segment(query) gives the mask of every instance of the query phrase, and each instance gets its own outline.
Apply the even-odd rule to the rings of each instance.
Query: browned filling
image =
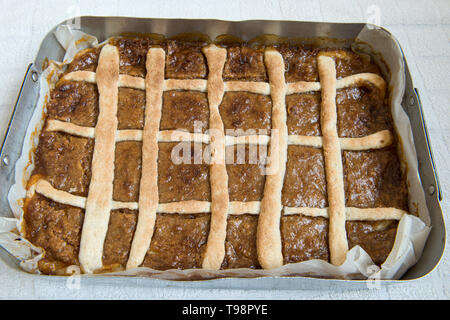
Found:
[[[282,195],[282,204],[291,207],[312,207],[323,208],[328,206],[323,154],[322,150],[310,147],[296,146],[288,146],[288,159],[284,184]]]
[[[391,207],[408,210],[407,195],[407,188],[401,171],[399,162],[395,147],[389,147],[384,149],[369,151],[343,151],[344,182],[346,199],[346,206],[351,207],[369,208],[370,207]]]
[[[256,234],[258,217],[254,215],[241,215],[239,216],[229,216],[227,222],[227,232],[225,244],[225,257],[221,267],[222,269],[239,268],[250,268],[255,269],[260,268],[257,255],[256,242]]]
[[[309,136],[321,136],[320,121],[320,106],[321,100],[320,93],[306,93],[304,94],[295,94],[287,96],[286,99],[287,119],[288,133],[291,134]]]
[[[57,120],[70,122],[82,126],[95,126],[97,121],[98,113],[98,94],[97,87],[93,84],[82,82],[77,82],[62,80],[57,83],[55,90],[54,88],[51,93],[49,102],[47,105],[47,110],[48,118]]]
[[[259,81],[267,81],[267,77],[264,62],[264,55],[262,50],[257,50],[243,46],[232,46],[227,49],[227,60],[224,67],[223,75],[225,80],[236,80]]]
[[[298,215],[290,215],[281,217],[281,226],[282,248],[284,263],[291,263],[304,261],[314,259],[329,260],[328,239],[328,220],[320,217],[315,218]]]
[[[113,186],[113,200],[128,202],[137,202],[139,199],[139,191],[141,168],[141,157],[142,143],[135,141],[125,141],[116,143],[115,158],[115,166]]]
[[[346,221],[346,227],[349,249],[356,245],[361,246],[370,256],[376,265],[381,265],[386,259],[394,243],[398,224],[398,221],[392,221],[387,220],[383,221]]]
[[[129,254],[133,237],[137,222],[137,212],[125,209],[113,210],[111,213],[108,230],[104,243],[103,264],[106,266],[125,266],[128,259]]]
[[[226,160],[228,164],[226,165],[228,176],[228,189],[230,201],[258,201],[262,200],[265,180],[264,169],[266,161],[266,152],[263,153],[263,148],[258,148],[253,145],[234,145],[226,148]]]
[[[346,206],[363,208],[378,207],[393,207],[407,210],[407,187],[394,144],[381,150],[361,151],[342,151]],[[54,274],[67,265],[78,264],[78,253],[84,210],[56,203],[37,194],[26,201],[24,221],[27,237],[32,243],[45,249],[45,258],[38,264],[43,273]],[[197,214],[158,214],[150,247],[141,265],[161,270],[176,268],[201,268],[210,226],[210,213]],[[35,153],[35,174],[47,179],[55,188],[86,197],[89,188],[94,140],[44,130],[40,136],[39,145]],[[187,143],[180,149],[178,143],[159,143],[158,168],[159,203],[189,200],[211,201],[209,166],[203,160],[207,145]],[[114,42],[119,48],[121,74],[144,77],[146,73],[145,62],[148,49],[159,45],[166,51],[165,79],[206,79],[208,72],[206,60],[201,50],[205,43],[174,40],[166,41],[124,38]],[[309,207],[324,208],[328,206],[323,153],[321,149],[290,145],[282,194],[282,204],[291,207]],[[393,131],[392,119],[386,103],[373,87],[339,89],[336,96],[339,137],[362,137],[385,129]],[[283,214],[280,226],[284,264],[314,259],[329,260],[328,239],[328,219]],[[236,160],[227,163],[229,201],[260,201],[263,197],[265,178],[264,169],[268,150],[253,150],[250,145],[227,147],[227,157]],[[95,84],[61,80],[53,90],[47,107],[47,118],[70,122],[82,126],[95,127],[98,115],[98,92]],[[226,92],[219,109],[225,128],[239,131],[228,131],[230,135],[250,134],[247,130],[254,129],[253,134],[270,134],[272,107],[270,96],[241,92]],[[187,91],[168,91],[164,93],[160,130],[186,130],[193,133],[196,122],[203,133],[209,126],[209,111],[206,93]],[[223,268],[259,268],[256,246],[257,215],[244,214],[228,217]],[[116,143],[113,198],[117,201],[134,202],[139,201],[142,142],[128,141]],[[346,221],[349,248],[360,244],[378,265],[383,263],[392,248],[397,228],[396,221]],[[125,268],[138,218],[138,211],[112,210],[104,246],[103,263],[108,268]],[[263,48],[255,49],[243,44],[227,45],[227,58],[223,72],[224,80],[267,81]],[[286,96],[288,134],[320,136],[320,93],[305,93]],[[286,81],[319,81],[316,59],[319,50],[281,44],[278,48],[286,64]],[[118,129],[144,129],[145,91],[119,87],[118,114]],[[369,59],[345,49],[328,49],[326,54],[335,58],[338,78],[362,72],[380,73],[379,68]],[[69,66],[67,72],[80,70],[95,71],[100,49],[88,49],[79,54]],[[172,162],[173,155],[181,157],[183,162],[179,164]]]
[[[90,139],[72,136],[64,133],[44,131],[41,135],[35,158],[35,168],[33,174],[43,175],[55,188],[72,193],[76,195],[87,196],[91,175],[91,165],[94,141]]]
[[[210,219],[210,214],[183,215],[173,214],[159,214],[156,219],[155,228],[151,244],[142,265],[148,267],[159,270],[172,269],[178,269],[201,268],[203,257],[209,231]]]
[[[160,126],[160,130],[184,130],[190,132],[203,132],[209,128],[209,109],[206,94],[201,92],[189,91],[166,91],[163,95],[163,105]]]
[[[84,217],[84,210],[57,203],[56,203],[37,194],[31,199],[26,202],[24,220],[27,238],[34,244],[45,249],[45,259],[40,260],[39,267],[42,272],[49,274],[55,274],[61,268],[70,265],[78,265],[78,255],[82,224]]]
[[[223,100],[219,108],[220,113],[227,134],[234,136],[256,134],[263,134],[270,135],[271,121],[271,113],[272,105],[270,97],[266,96],[244,92],[227,92],[224,96]]]
[[[207,72],[206,60],[201,50],[202,46],[202,43],[183,42],[172,40],[167,42],[166,74],[166,78],[171,79],[183,79],[206,78]]]
[[[197,153],[201,155],[205,153],[205,146],[200,144],[188,143],[159,143],[158,173],[159,201],[163,203],[190,200],[210,201],[209,165],[205,164],[201,157],[196,157]],[[175,156],[178,160],[171,161]],[[174,161],[181,161],[178,165]],[[180,146],[180,148],[175,147]]]
[[[387,105],[379,97],[376,89],[364,87],[356,87],[337,90],[336,100],[338,119],[338,134],[342,137],[360,137],[369,135],[382,130],[392,130],[392,120]]]
[[[144,113],[146,101],[145,98],[145,92],[141,90],[138,90],[130,88],[119,88],[118,110],[117,114],[118,122],[118,129],[122,130],[125,129],[143,129],[144,125]]]

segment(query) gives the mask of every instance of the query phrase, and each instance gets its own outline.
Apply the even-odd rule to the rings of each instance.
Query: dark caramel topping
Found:
[[[137,221],[137,211],[133,211],[124,209],[116,210],[111,211],[108,229],[104,244],[103,253],[103,264],[106,266],[117,264],[123,267],[126,266]]]
[[[50,100],[47,105],[47,110],[48,118],[69,122],[82,126],[88,126],[92,127],[96,125],[98,114],[98,93],[96,85],[85,82],[76,82],[63,80],[58,82],[55,88],[51,91]]]
[[[245,214],[245,215],[234,216],[232,215],[228,217],[227,224],[227,232],[225,244],[225,257],[221,267],[222,269],[245,268],[259,269],[260,267],[257,256],[256,239],[256,235],[258,219],[258,216]]]
[[[45,255],[42,266],[46,268],[41,271],[48,273],[55,273],[59,266],[77,265],[79,264],[78,259],[78,253],[81,234],[81,230],[84,217],[84,213],[82,209],[77,208],[57,203],[37,194],[35,194],[26,204],[24,219],[26,226],[26,236],[31,242],[45,250]]]
[[[126,141],[116,143],[115,158],[114,180],[113,183],[113,199],[118,201],[129,202],[137,202],[139,199],[139,191],[142,162],[142,143],[134,141]]]
[[[210,201],[209,167],[201,156],[206,152],[205,147],[199,144],[185,143],[159,143],[158,172],[159,202],[163,203],[188,200],[193,200]]]
[[[220,105],[219,110],[227,135],[260,134],[270,135],[271,121],[271,115],[272,105],[270,97],[262,95],[243,92],[226,92]],[[231,130],[240,130],[245,131],[242,133],[234,132]],[[260,128],[265,131],[260,132]]]
[[[308,94],[295,94],[286,96],[287,121],[288,133],[292,134],[308,136],[321,136],[320,121],[320,108],[321,98],[320,93],[312,93]]]
[[[237,145],[226,147],[226,156],[228,179],[228,189],[230,201],[259,201],[263,198],[264,185],[265,181],[264,168],[266,161],[267,150],[263,146],[251,145]]]
[[[195,124],[197,132],[203,132],[209,128],[209,108],[206,94],[201,92],[189,91],[166,91],[163,95],[163,103],[160,127],[160,130],[186,130],[193,133]]]
[[[377,65],[372,62],[370,56],[365,55],[354,52],[349,49],[329,49],[324,52],[320,53],[331,57],[335,60],[336,70],[336,75],[338,79],[346,77],[354,74],[370,72],[371,73],[381,74],[379,69]]]
[[[320,217],[308,217],[300,215],[281,216],[281,227],[282,251],[285,264],[299,262],[314,259],[329,260],[328,239],[328,220]]]
[[[202,263],[210,226],[210,214],[183,215],[177,214],[158,214],[156,220],[155,227],[150,247],[146,255],[142,266],[159,270],[201,268]]]
[[[144,125],[144,113],[146,101],[144,91],[128,88],[119,88],[118,99],[118,109],[117,113],[118,121],[118,130],[127,129],[143,129]]]
[[[374,207],[392,207],[407,210],[408,206],[407,201],[407,192],[406,181],[401,169],[399,160],[396,152],[396,148],[394,146],[383,149],[366,151],[343,151],[343,158],[344,180],[346,202],[346,206],[351,207],[369,208]]]
[[[319,81],[319,78],[317,66],[317,57],[318,49],[308,49],[301,47],[290,47],[285,45],[278,48],[284,59],[285,67],[285,77],[287,82],[306,81],[310,82],[314,82]]]
[[[241,46],[236,46],[227,48],[227,59],[224,67],[223,74],[224,80],[236,80],[259,81],[267,81],[267,77],[264,62],[264,54],[263,50],[257,50],[252,48]]]
[[[67,73],[77,71],[91,71],[95,72],[97,67],[98,60],[101,48],[88,48],[77,54],[69,65],[66,71]]]
[[[325,175],[323,150],[310,147],[296,146],[288,146],[288,157],[284,184],[282,192],[282,204],[291,207],[312,207],[323,208],[328,206],[327,201],[327,196]]]
[[[145,77],[146,73],[146,68],[145,64],[148,50],[156,44],[155,40],[148,38],[122,38],[117,40],[115,44],[118,48],[120,61],[119,68],[119,72],[122,74],[126,74],[132,76]]]
[[[166,67],[165,78],[182,79],[207,78],[207,71],[206,60],[202,52],[202,43],[192,42],[186,42],[171,40],[167,40],[167,46]]]
[[[92,139],[82,138],[69,135],[64,133],[44,131],[41,135],[38,147],[35,154],[35,168],[32,174],[39,174],[44,176],[55,188],[72,193],[76,195],[87,196],[91,175],[91,163],[94,143]]]
[[[384,262],[392,249],[394,243],[398,225],[398,221],[388,220],[381,221],[346,221],[346,228],[348,243],[350,250],[353,246],[357,245],[361,246],[370,256],[375,264],[379,266]]]
[[[359,137],[366,136],[385,129],[392,130],[392,119],[387,105],[380,98],[378,92],[375,88],[359,87],[342,89],[337,90],[336,99],[338,122],[337,124],[339,137]]]

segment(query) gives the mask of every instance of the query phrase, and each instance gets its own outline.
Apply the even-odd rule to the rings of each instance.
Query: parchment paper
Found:
[[[345,263],[340,266],[335,266],[322,260],[312,260],[299,263],[288,264],[276,269],[268,270],[233,269],[229,270],[209,270],[199,269],[159,271],[143,267],[125,271],[102,274],[93,276],[115,276],[119,275],[152,277],[170,280],[211,279],[225,277],[244,277],[248,278],[270,276],[305,276],[327,278],[360,279],[399,279],[420,257],[428,235],[431,229],[429,213],[426,206],[425,197],[418,173],[416,152],[409,120],[401,105],[405,84],[404,65],[400,48],[395,44],[386,48],[386,37],[392,37],[381,29],[368,25],[359,35],[353,45],[355,50],[371,54],[382,65],[381,56],[388,68],[390,77],[389,81],[392,114],[395,126],[401,142],[400,153],[407,172],[407,181],[410,203],[410,208],[417,208],[418,217],[411,215],[404,215],[399,222],[395,243],[391,252],[380,269],[374,264],[369,255],[359,246],[355,246],[348,252]],[[76,30],[72,30],[67,26],[60,26],[54,34],[66,51],[63,62],[51,61],[40,77],[40,96],[32,118],[29,124],[24,142],[21,156],[16,164],[15,173],[16,183],[11,187],[8,199],[15,218],[0,218],[0,245],[17,258],[25,271],[39,273],[37,263],[42,256],[43,251],[30,243],[19,234],[23,216],[22,204],[26,194],[26,183],[33,169],[34,159],[30,159],[30,150],[37,145],[39,135],[44,121],[45,105],[51,89],[66,65],[71,61],[77,52],[85,48],[99,45],[95,37]]]

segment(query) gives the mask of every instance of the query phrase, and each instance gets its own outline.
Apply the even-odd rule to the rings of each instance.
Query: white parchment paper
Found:
[[[299,263],[288,264],[276,269],[268,270],[233,269],[229,270],[208,270],[200,269],[159,271],[143,267],[107,274],[113,276],[121,275],[150,277],[171,280],[210,279],[225,277],[243,277],[247,278],[269,276],[305,276],[327,278],[360,279],[399,279],[420,257],[428,235],[431,229],[429,213],[426,206],[425,197],[418,173],[416,152],[409,120],[401,105],[405,84],[404,65],[401,50],[395,42],[385,40],[392,36],[380,29],[368,26],[360,33],[354,44],[354,49],[382,58],[388,67],[390,76],[389,81],[392,114],[395,126],[401,142],[401,153],[407,172],[407,181],[411,208],[417,208],[418,217],[411,215],[404,215],[399,222],[395,243],[391,252],[381,268],[374,265],[369,255],[359,246],[354,247],[348,252],[345,263],[338,267],[322,260],[312,260]],[[51,61],[40,77],[40,94],[36,109],[29,124],[23,146],[22,154],[16,164],[15,171],[16,183],[11,187],[8,197],[15,218],[0,218],[0,245],[17,258],[25,271],[39,273],[37,263],[42,256],[42,249],[35,247],[20,235],[23,212],[22,208],[23,200],[26,196],[26,183],[33,169],[34,159],[30,159],[30,150],[37,146],[39,134],[42,128],[46,102],[53,84],[57,81],[63,69],[73,58],[77,52],[88,47],[97,46],[98,42],[95,37],[61,25],[54,34],[66,51],[63,62]],[[386,43],[393,45],[386,48]]]

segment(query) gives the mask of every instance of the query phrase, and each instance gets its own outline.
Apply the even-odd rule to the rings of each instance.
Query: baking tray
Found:
[[[9,217],[13,216],[7,200],[8,191],[15,181],[14,172],[15,163],[20,156],[27,127],[39,96],[39,78],[46,60],[62,61],[65,51],[56,40],[54,33],[58,26],[67,24],[89,34],[95,35],[100,41],[125,32],[150,32],[171,36],[188,31],[206,33],[213,39],[222,34],[231,34],[246,40],[251,39],[263,34],[273,34],[290,38],[321,38],[346,40],[350,42],[368,25],[360,23],[325,23],[290,21],[257,20],[241,21],[171,19],[156,19],[121,17],[96,17],[85,16],[74,18],[60,23],[50,30],[42,42],[35,60],[28,66],[2,145],[0,156],[0,216]],[[430,215],[432,228],[419,261],[404,274],[401,280],[379,280],[384,284],[417,279],[429,274],[438,264],[443,254],[446,240],[446,232],[440,203],[442,196],[424,118],[418,90],[414,87],[406,61],[403,54],[405,68],[406,84],[402,105],[410,120],[413,132],[414,141],[417,152],[419,173],[422,185],[425,191],[426,202]],[[248,279],[238,278],[227,278],[184,282],[148,278],[112,277],[105,275],[92,277],[86,274],[83,279],[101,284],[109,283],[117,285],[121,284],[154,287],[226,288],[235,289],[294,289],[325,288],[329,290],[335,287],[350,286],[354,288],[368,285],[368,280],[334,280],[300,277],[269,277]],[[0,248],[0,255],[6,263],[18,269],[17,263]],[[387,30],[380,28],[395,42],[401,47],[393,36]]]

